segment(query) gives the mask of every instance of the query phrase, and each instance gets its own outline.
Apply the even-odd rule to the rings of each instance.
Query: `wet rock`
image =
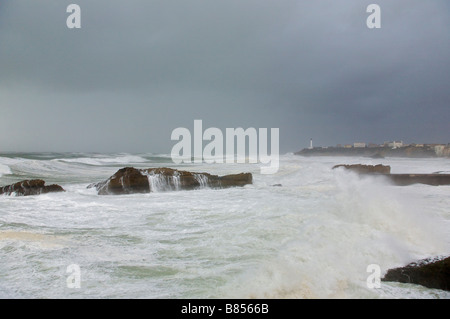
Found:
[[[39,179],[37,180],[25,180],[11,185],[5,186],[0,188],[0,194],[10,195],[14,194],[18,196],[27,196],[43,194],[55,192],[64,192],[64,189],[60,186],[55,184],[47,186],[45,185],[45,181]]]
[[[384,174],[390,174],[391,168],[390,166],[380,165],[382,164],[375,165],[371,165],[355,164],[349,165],[341,164],[333,167],[333,169],[335,169],[341,167],[354,171],[358,173],[369,174],[367,173]]]
[[[145,193],[150,192],[150,188],[148,180],[146,176],[142,174],[140,170],[130,167],[126,167],[118,171],[112,176],[108,180],[95,184],[91,184],[88,188],[96,187],[99,195],[118,194]]]
[[[426,287],[450,291],[450,257],[446,257],[445,259],[434,259],[436,258],[426,259],[407,265],[408,266],[388,270],[386,274],[382,279],[382,281],[396,282],[418,284]]]
[[[240,186],[244,186],[248,184],[252,184],[252,174],[248,173],[239,173],[241,174],[224,175],[226,176],[219,177],[218,183],[219,187],[229,187]]]
[[[190,190],[203,187],[219,188],[239,186],[243,186],[252,183],[252,175],[249,173],[245,173],[221,176],[204,173],[196,173],[169,168],[164,167],[160,168],[138,169],[130,167],[121,169],[107,180],[99,183],[89,185],[88,188],[96,188],[99,195],[111,195],[154,192],[159,191],[182,190]]]

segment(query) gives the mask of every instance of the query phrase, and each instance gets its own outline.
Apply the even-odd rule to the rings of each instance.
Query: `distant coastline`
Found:
[[[355,156],[375,158],[394,157],[421,158],[430,158],[443,157],[450,158],[450,144],[404,144],[401,142],[387,142],[382,145],[378,145],[362,143],[355,143],[351,145],[323,147],[314,147],[306,148],[294,153],[295,155],[308,156]]]

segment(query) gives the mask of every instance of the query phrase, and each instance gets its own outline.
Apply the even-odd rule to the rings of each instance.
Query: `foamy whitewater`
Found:
[[[450,171],[450,159],[378,159],[335,157],[304,157],[288,154],[280,157],[280,170],[275,175],[261,175],[259,164],[196,164],[174,165],[168,155],[140,154],[6,154],[0,155],[0,186],[8,185],[21,180],[38,178],[61,185],[67,192],[25,197],[0,196],[0,298],[450,298],[449,292],[412,285],[382,282],[379,290],[367,287],[367,265],[379,264],[383,276],[387,270],[422,258],[450,255],[450,186],[413,185],[404,187],[390,185],[381,178],[359,176],[343,169],[332,170],[333,165],[358,163],[391,165],[393,173],[430,173],[438,171]],[[222,175],[244,172],[253,172],[254,184],[240,188],[168,191],[162,187],[160,192],[118,196],[98,196],[95,189],[87,189],[87,185],[107,179],[119,169],[127,166],[140,168],[165,167]],[[81,288],[68,288],[67,279],[71,274],[66,268],[74,263],[80,267]],[[157,187],[160,181],[151,179]]]

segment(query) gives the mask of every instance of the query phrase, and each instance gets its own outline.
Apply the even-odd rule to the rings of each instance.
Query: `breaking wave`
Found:
[[[0,177],[4,175],[12,174],[12,172],[10,168],[9,167],[9,166],[2,164],[0,164]]]
[[[52,161],[58,162],[82,164],[96,166],[116,164],[121,164],[125,165],[136,164],[150,162],[150,160],[140,156],[132,155],[125,155],[111,157],[99,156],[90,157],[70,158],[63,158],[53,159]]]

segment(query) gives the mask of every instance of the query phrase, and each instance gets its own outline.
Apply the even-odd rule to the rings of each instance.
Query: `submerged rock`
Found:
[[[206,173],[195,173],[168,168],[160,168],[138,169],[131,167],[126,167],[118,171],[106,181],[94,184],[88,186],[88,188],[96,188],[99,195],[110,195],[140,193],[146,193],[158,191],[179,190],[189,190],[204,187],[218,188],[239,186],[243,186],[252,183],[252,174],[248,173],[235,174],[223,176],[213,175]]]
[[[333,169],[335,169],[341,167],[354,171],[358,173],[362,173],[366,174],[367,173],[386,174],[390,174],[391,168],[390,166],[386,166],[381,164],[375,165],[371,165],[355,164],[349,165],[341,164],[333,167]]]
[[[45,185],[45,181],[41,180],[23,180],[25,181],[18,182],[14,184],[6,186],[0,188],[0,194],[10,195],[14,194],[18,196],[27,196],[43,194],[55,192],[64,192],[64,189],[60,186],[55,184],[47,186]]]
[[[407,265],[408,266],[388,270],[386,274],[382,279],[382,281],[392,281],[396,282],[418,284],[426,287],[450,291],[450,257],[443,259],[427,259]]]

